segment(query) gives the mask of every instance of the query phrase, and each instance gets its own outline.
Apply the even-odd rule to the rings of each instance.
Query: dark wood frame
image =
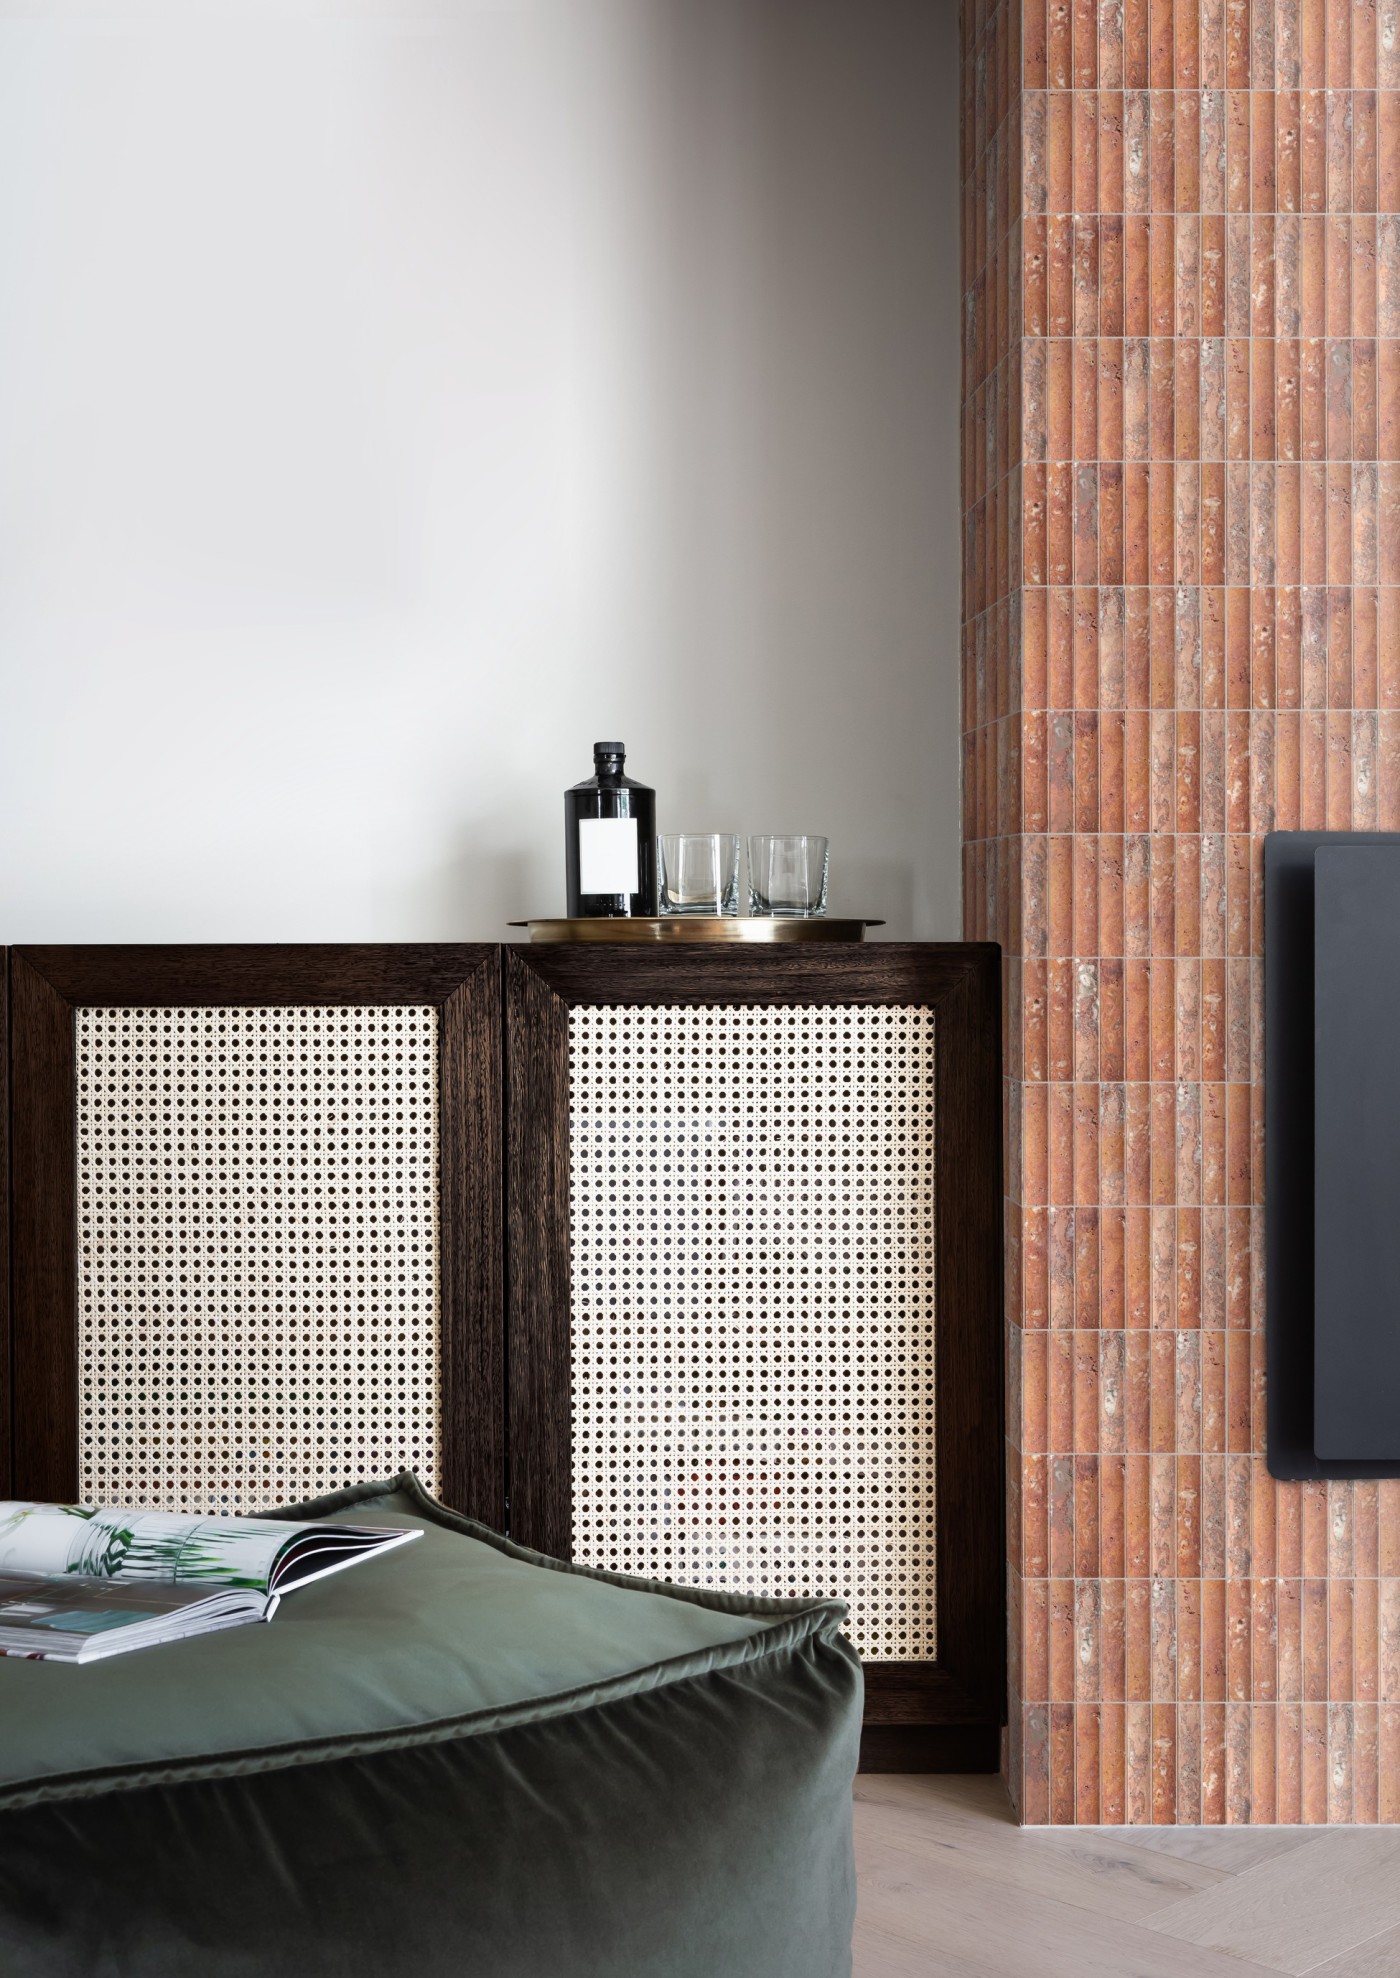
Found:
[[[1002,1324],[1002,1220],[1000,950],[992,944],[878,944],[856,947],[646,949],[595,944],[506,950],[506,1230],[509,1501],[513,1537],[563,1558],[571,1549],[569,1149],[568,1029],[572,1005],[906,1004],[933,1008],[937,1027],[936,1327],[939,1657],[929,1664],[867,1664],[866,1769],[994,1769],[1006,1698]]]
[[[1006,1691],[1001,1273],[1000,953],[993,945],[884,944],[778,949],[499,948],[485,945],[52,947],[9,950],[0,978],[0,1201],[0,1387],[0,1490],[62,1501],[76,1491],[76,1232],[74,1011],[79,1007],[429,1003],[439,1009],[444,1500],[541,1549],[567,1557],[570,1547],[568,1013],[572,1004],[914,1004],[933,1008],[938,1022],[937,1328],[939,1657],[935,1663],[867,1666],[866,1769],[996,1770]]]
[[[0,1410],[0,1437],[9,1432],[4,1473],[11,1495],[65,1501],[75,1496],[77,1477],[75,1074],[74,1012],[80,1007],[433,1005],[439,1011],[440,1291],[441,1304],[443,1495],[445,1502],[498,1527],[504,1526],[504,1336],[501,1267],[501,1032],[499,950],[492,945],[20,947],[9,954],[10,1272],[12,1351],[0,1365],[11,1371],[11,1405]]]

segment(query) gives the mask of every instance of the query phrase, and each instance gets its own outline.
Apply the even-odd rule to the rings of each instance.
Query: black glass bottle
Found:
[[[621,742],[599,742],[594,745],[595,775],[565,792],[567,913],[570,918],[651,916],[657,913],[657,850],[654,790],[623,775],[625,748]]]

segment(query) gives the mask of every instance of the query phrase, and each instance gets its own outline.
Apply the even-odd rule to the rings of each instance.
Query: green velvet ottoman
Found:
[[[834,1602],[768,1601],[651,1585],[548,1561],[437,1505],[406,1475],[288,1513],[423,1526],[420,1542],[287,1595],[275,1620],[82,1667],[0,1658],[0,1971],[30,1978],[463,1978],[833,1978],[849,1973],[854,1897],[850,1808],[861,1712],[861,1673]]]

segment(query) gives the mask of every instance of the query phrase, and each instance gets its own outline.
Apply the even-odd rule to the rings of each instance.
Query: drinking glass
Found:
[[[778,917],[814,917],[824,915],[827,907],[828,873],[828,838],[804,834],[762,834],[749,837],[749,881],[750,911],[755,915]]]
[[[740,842],[739,835],[708,833],[680,833],[660,835],[661,914],[668,916],[687,915],[734,915],[738,913]]]

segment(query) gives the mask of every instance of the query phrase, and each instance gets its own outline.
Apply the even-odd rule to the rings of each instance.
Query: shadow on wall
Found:
[[[530,898],[530,859],[520,848],[491,847],[484,836],[468,830],[457,831],[454,855],[441,866],[431,867],[394,889],[392,897],[384,902],[384,910],[416,919],[421,924],[464,931],[438,934],[435,938],[466,940],[510,938],[509,923],[529,916],[519,903]],[[561,803],[560,841],[563,836]]]
[[[668,828],[821,829],[833,843],[833,906],[886,917],[892,935],[959,933],[957,11],[912,0],[709,0],[542,0],[530,9],[457,9],[413,35],[372,14],[280,27],[270,62],[266,24],[151,19],[120,42],[83,23],[0,22],[0,176],[23,191],[0,212],[0,512],[0,664],[9,719],[0,738],[0,934],[9,939],[497,938],[507,918],[562,908],[561,791],[588,771],[595,735],[620,730]]]

